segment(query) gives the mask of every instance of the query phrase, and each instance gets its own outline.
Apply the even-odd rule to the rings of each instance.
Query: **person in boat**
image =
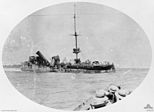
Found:
[[[109,95],[109,92],[108,92],[103,89],[99,89],[101,90],[96,91],[96,94],[93,98],[91,105],[93,109],[95,109],[107,106],[107,105],[111,104],[109,98],[106,96]]]
[[[121,88],[120,86],[112,85],[110,86],[109,86],[108,90],[107,90],[109,94],[107,96],[111,103],[113,103],[117,102],[117,97],[115,93],[119,91]]]
[[[107,96],[112,104],[113,103],[114,103],[120,100],[121,100],[131,93],[131,91],[123,89],[119,86],[113,85],[111,85],[108,89],[109,94]]]
[[[132,92],[124,89],[120,89],[122,90],[117,91],[115,94],[117,98],[117,101],[121,100],[131,93]]]

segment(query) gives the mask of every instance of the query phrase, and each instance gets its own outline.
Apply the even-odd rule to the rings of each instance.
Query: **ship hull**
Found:
[[[81,65],[69,65],[65,68],[60,68],[44,67],[39,67],[35,65],[30,66],[32,67],[21,67],[21,70],[24,71],[34,72],[38,73],[47,72],[54,72],[69,73],[82,73],[80,72],[87,73],[99,73],[104,71],[105,72],[115,71],[114,65],[94,65],[96,66],[88,65],[90,66],[84,65],[85,66]]]
[[[48,67],[39,67],[35,65],[34,65],[30,67],[21,67],[22,72],[23,71],[30,72],[42,73],[46,72],[50,72],[52,70]]]
[[[115,70],[114,65],[93,65],[95,66],[91,65],[83,65],[85,66],[81,65],[69,65],[71,66],[67,66],[67,68],[72,69],[79,69],[92,70],[96,70],[101,71],[105,70],[103,71],[110,70],[114,70],[114,68]]]

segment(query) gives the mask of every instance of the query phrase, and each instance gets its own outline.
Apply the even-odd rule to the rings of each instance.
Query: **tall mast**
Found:
[[[77,37],[78,35],[76,29],[76,4],[74,4],[74,30],[75,42],[75,46],[77,50]],[[76,58],[78,58],[77,56]]]
[[[76,4],[74,2],[74,18],[73,16],[74,20],[74,30],[75,44],[75,48],[73,50],[73,54],[74,52],[76,56],[75,61],[76,64],[80,63],[80,59],[78,57],[79,52],[80,54],[80,49],[78,47],[78,40],[77,39],[79,35],[78,36],[76,25]]]

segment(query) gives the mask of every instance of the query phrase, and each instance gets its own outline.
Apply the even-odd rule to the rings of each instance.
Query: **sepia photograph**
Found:
[[[132,94],[136,88],[140,85],[147,75],[151,66],[152,56],[152,51],[150,43],[147,36],[144,31],[138,23],[127,15],[120,11],[111,7],[105,5],[85,2],[67,2],[64,3],[48,6],[30,14],[17,24],[12,30],[7,38],[3,47],[2,56],[2,62],[5,73],[8,79],[13,86],[18,91],[27,98],[39,104],[50,108],[62,110],[77,111],[90,110],[102,108],[119,102]]]

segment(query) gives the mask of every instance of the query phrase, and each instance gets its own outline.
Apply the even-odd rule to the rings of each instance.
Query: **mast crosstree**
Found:
[[[80,59],[79,59],[78,55],[80,52],[80,48],[78,48],[78,39],[77,41],[79,34],[78,36],[76,25],[76,14],[77,16],[76,11],[76,4],[74,4],[74,18],[73,16],[74,22],[74,32],[73,36],[75,37],[75,48],[73,48],[73,52],[76,56],[76,58],[74,60],[76,64],[79,64],[80,63]]]

